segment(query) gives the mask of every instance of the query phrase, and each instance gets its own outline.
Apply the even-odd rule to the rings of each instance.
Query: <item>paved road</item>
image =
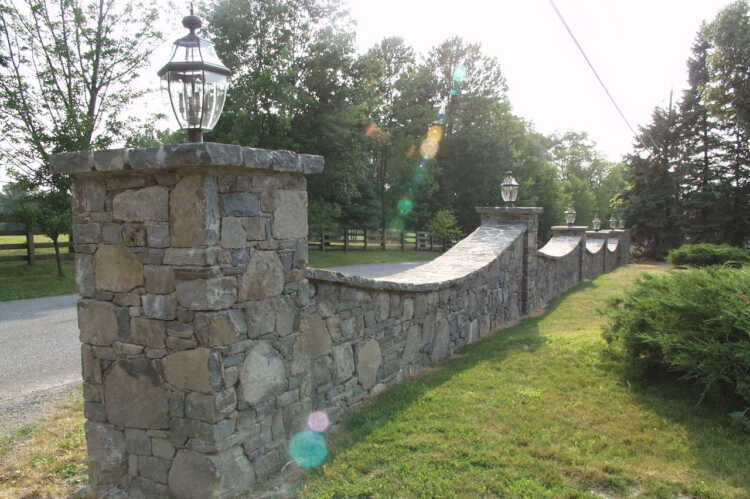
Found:
[[[65,295],[56,297],[0,302],[0,435],[42,418],[80,384],[80,352],[75,304],[78,295]],[[426,262],[359,265],[330,268],[344,273],[369,277],[383,277],[415,267]]]
[[[65,398],[80,380],[80,352],[75,304],[77,299],[76,294],[56,297],[0,302],[0,435],[19,426],[33,422],[43,417],[48,407]]]

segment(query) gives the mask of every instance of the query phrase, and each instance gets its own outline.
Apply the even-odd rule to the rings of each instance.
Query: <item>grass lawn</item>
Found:
[[[58,279],[55,259],[39,261],[30,266],[23,262],[6,262],[0,263],[0,301],[34,298],[75,293],[74,263],[70,261],[64,261],[65,279]]]
[[[62,280],[57,278],[55,260],[42,260],[30,266],[23,262],[0,262],[0,301],[5,301],[75,293],[74,270],[74,264],[71,260],[65,262],[66,279]],[[440,253],[428,252],[374,251],[362,252],[330,252],[310,251],[310,265],[318,267],[337,266],[376,263],[429,260],[436,257]],[[50,249],[41,251],[54,251]]]
[[[631,265],[579,286],[550,305],[546,315],[525,321],[486,340],[470,346],[426,376],[386,392],[370,406],[349,417],[330,435],[331,459],[309,479],[301,494],[306,497],[631,497],[731,498],[750,497],[750,436],[729,429],[725,415],[716,409],[695,406],[697,396],[667,382],[643,386],[625,381],[623,363],[606,352],[600,331],[605,319],[597,312],[609,297],[619,294],[642,273],[666,270],[663,266]]]
[[[724,414],[715,409],[695,406],[695,394],[667,382],[644,385],[626,382],[622,361],[608,354],[601,336],[602,316],[597,312],[609,297],[619,294],[642,273],[666,271],[664,266],[630,265],[586,283],[551,304],[546,315],[530,319],[467,348],[423,377],[389,390],[368,406],[346,418],[328,437],[332,456],[322,468],[311,473],[299,493],[304,497],[621,497],[738,498],[750,496],[750,436],[729,429]],[[76,490],[85,476],[81,408],[79,399],[51,420],[0,441],[0,497],[22,497],[33,492],[57,497]]]

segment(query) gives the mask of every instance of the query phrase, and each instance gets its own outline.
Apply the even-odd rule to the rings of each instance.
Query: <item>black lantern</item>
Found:
[[[598,214],[597,214],[592,221],[592,227],[594,230],[595,231],[599,231],[601,227],[601,220],[598,216]]]
[[[572,226],[574,222],[575,224],[576,216],[576,212],[573,208],[572,206],[565,211],[565,219],[567,224]]]
[[[512,175],[512,171],[508,171],[501,185],[501,195],[504,202],[511,208],[517,199],[519,191],[519,184]]]
[[[202,142],[203,132],[212,130],[222,113],[228,86],[228,78],[232,73],[219,59],[211,43],[198,37],[195,33],[202,25],[200,18],[193,15],[191,10],[191,15],[184,17],[182,24],[191,31],[188,35],[175,41],[173,54],[169,62],[159,70],[158,74],[162,81],[162,88],[168,93],[173,111],[180,129],[188,131],[188,142]]]

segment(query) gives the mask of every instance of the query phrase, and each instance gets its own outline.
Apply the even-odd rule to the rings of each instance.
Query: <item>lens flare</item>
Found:
[[[289,454],[300,467],[307,468],[314,468],[319,466],[324,462],[327,457],[328,453],[325,437],[319,433],[311,430],[308,430],[295,434],[292,438],[289,444]]]
[[[427,158],[424,158],[420,159],[420,164],[419,166],[423,168],[428,164],[428,160]]]
[[[451,89],[450,94],[450,95],[454,96],[459,94],[459,91],[455,89]]]
[[[466,77],[467,71],[467,67],[462,64],[458,64],[455,68],[453,72],[453,81],[459,83],[463,82]]]
[[[413,207],[413,203],[411,199],[407,198],[401,198],[397,204],[397,208],[399,215],[404,216],[408,215],[412,211]]]
[[[444,127],[440,125],[432,125],[428,130],[427,134],[427,138],[439,141],[441,141],[443,137]]]
[[[308,427],[313,431],[320,433],[325,432],[329,428],[330,424],[330,420],[328,416],[325,412],[321,411],[316,411],[311,413],[308,417]]]

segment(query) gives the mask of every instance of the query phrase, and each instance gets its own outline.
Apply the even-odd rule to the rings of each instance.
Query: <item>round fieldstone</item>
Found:
[[[254,404],[274,394],[285,390],[287,385],[287,375],[283,359],[277,351],[269,344],[265,342],[260,342],[249,352],[240,372],[240,392],[243,400],[249,403]]]
[[[132,428],[165,428],[169,425],[168,402],[167,392],[160,385],[158,374],[149,361],[142,359],[117,361],[104,378],[104,404],[108,421],[119,426],[126,426]]]

